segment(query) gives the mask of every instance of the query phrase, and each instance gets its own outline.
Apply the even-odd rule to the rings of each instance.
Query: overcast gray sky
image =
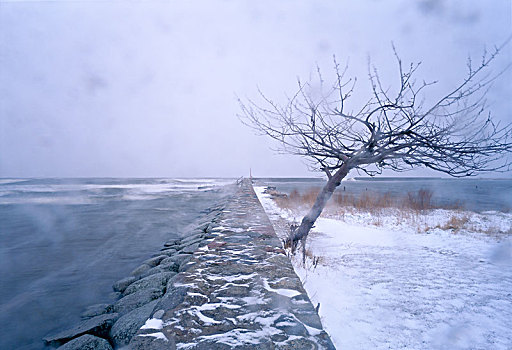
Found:
[[[274,154],[271,142],[243,126],[236,117],[239,108],[235,96],[254,97],[258,88],[277,100],[294,91],[297,77],[307,78],[319,64],[325,75],[332,73],[332,54],[344,63],[349,58],[351,75],[365,79],[368,55],[390,81],[396,77],[390,74],[395,66],[391,46],[393,40],[404,61],[423,61],[418,77],[440,81],[436,93],[452,87],[464,77],[467,54],[479,57],[484,48],[500,44],[512,33],[510,0],[421,0],[248,1],[0,1],[0,177],[77,177],[88,176],[139,177],[236,177],[248,174],[250,166],[255,176],[312,176],[298,157]],[[495,116],[504,121],[512,122],[512,75],[509,70],[496,85],[489,96]],[[512,49],[510,44],[495,64],[497,70],[512,61]],[[419,170],[408,175],[427,174]]]

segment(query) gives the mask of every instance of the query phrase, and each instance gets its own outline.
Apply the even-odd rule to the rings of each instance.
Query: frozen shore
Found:
[[[512,318],[512,242],[510,238],[512,215],[495,212],[477,214],[457,211],[441,210],[430,211],[424,215],[399,215],[391,210],[375,215],[351,211],[319,218],[308,241],[308,259],[304,268],[299,257],[292,257],[292,263],[314,305],[320,303],[319,314],[336,347],[343,349],[391,349],[403,348],[428,349],[509,349],[512,339],[509,322]],[[276,230],[277,235],[285,235],[288,224],[301,218],[301,210],[282,209],[264,192],[264,187],[255,187],[256,192]]]

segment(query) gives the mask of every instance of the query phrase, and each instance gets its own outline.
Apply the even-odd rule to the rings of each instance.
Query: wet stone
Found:
[[[189,261],[192,259],[190,259],[183,261],[180,265],[178,270],[179,272],[183,272],[189,270],[189,269],[193,269],[195,267],[192,265],[196,265],[196,262],[192,261]]]
[[[161,297],[163,293],[161,289],[144,289],[137,292],[128,295],[120,299],[115,303],[113,307],[114,311],[120,314],[124,314],[129,312],[152,301],[157,299]]]
[[[181,239],[177,239],[179,238],[175,239],[172,239],[168,241],[165,243],[164,244],[165,247],[173,247],[171,246],[179,245],[181,241]]]
[[[162,332],[157,331],[152,333],[147,333],[141,334],[136,336],[130,341],[128,349],[133,350],[145,350],[149,349],[156,350],[176,350],[176,345],[174,339],[171,335],[166,335]]]
[[[149,276],[152,275],[160,273],[167,273],[176,274],[179,269],[179,265],[175,264],[171,264],[173,265],[160,265],[149,270],[139,277],[141,278],[141,279]]]
[[[176,254],[177,252],[177,250],[173,248],[164,248],[158,253],[154,255],[157,256],[164,254],[168,256],[172,256]]]
[[[158,289],[164,292],[168,281],[175,274],[168,272],[162,272],[160,273],[152,274],[135,282],[128,286],[124,292],[124,295],[128,295],[142,290],[149,289]]]
[[[152,268],[151,266],[146,264],[143,264],[141,265],[132,271],[131,275],[137,278],[138,277],[139,277],[145,273]]]
[[[181,244],[182,245],[184,246],[189,245],[194,243],[198,243],[202,241],[203,239],[203,235],[201,234],[195,234],[186,237],[182,239]]]
[[[82,318],[91,318],[100,315],[112,312],[113,306],[110,304],[96,304],[88,307],[86,309],[81,315]]]
[[[131,276],[122,279],[114,283],[113,287],[112,285],[114,291],[122,293],[128,286],[137,280],[137,278],[133,276]]]
[[[199,247],[199,243],[196,243],[189,245],[185,247],[180,251],[183,253],[194,253]]]
[[[150,316],[152,312],[158,301],[156,300],[151,302],[128,313],[121,317],[115,322],[110,331],[110,337],[116,347],[120,347],[128,344],[131,339],[140,328]]]
[[[46,336],[43,340],[47,345],[53,345],[51,346],[59,345],[85,334],[92,334],[101,337],[107,336],[111,326],[120,315],[116,313],[107,314],[96,316],[81,322],[77,325],[69,329],[57,333],[53,335]]]
[[[154,267],[158,265],[163,260],[168,257],[167,256],[167,255],[162,254],[162,255],[157,256],[149,259],[143,262],[145,264],[149,265],[150,267]]]
[[[65,344],[59,347],[58,350],[112,350],[112,348],[108,341],[102,338],[97,337],[92,335],[88,334],[81,336],[72,340]]]
[[[179,266],[182,262],[191,258],[191,255],[189,254],[177,254],[162,261],[161,264],[162,265],[167,265],[173,263],[177,264],[179,269]]]

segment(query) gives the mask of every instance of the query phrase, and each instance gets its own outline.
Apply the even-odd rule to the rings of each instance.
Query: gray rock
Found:
[[[111,292],[110,294],[109,292],[109,297],[111,300],[115,300],[119,299],[122,295],[122,293],[118,292]]]
[[[161,265],[165,265],[164,266],[173,262],[177,264],[179,266],[184,261],[188,259],[190,259],[191,254],[177,254],[162,261],[161,264]]]
[[[120,299],[115,303],[113,307],[114,311],[122,315],[127,313],[150,302],[159,298],[163,295],[162,289],[144,289],[137,292],[128,295]]]
[[[203,234],[192,234],[194,235],[190,235],[182,239],[181,244],[181,245],[185,245],[189,244],[196,243],[203,240]]]
[[[177,250],[173,248],[162,248],[160,252],[155,255],[156,256],[164,254],[168,256],[171,256],[177,253]]]
[[[162,318],[165,313],[166,312],[162,309],[158,309],[160,310],[155,311],[152,317],[155,318],[162,319]]]
[[[171,271],[178,271],[179,266],[180,262],[179,259],[175,258],[176,255],[167,258],[163,260],[162,261],[159,267],[165,268]]]
[[[132,271],[131,275],[137,278],[138,277],[139,277],[150,269],[152,267],[146,264],[143,264],[141,265]]]
[[[189,262],[192,260],[192,255],[190,258],[183,261],[180,265],[178,271],[179,272],[187,271],[194,263]]]
[[[119,292],[121,293],[131,284],[137,280],[138,279],[132,276],[130,276],[125,278],[124,278],[114,283],[112,287],[115,292]]]
[[[131,339],[150,316],[154,308],[158,301],[155,300],[126,314],[118,319],[114,324],[111,329],[110,333],[110,337],[116,347],[127,345]]]
[[[171,247],[177,245],[179,245],[181,241],[182,240],[177,238],[175,239],[171,239],[165,243],[164,242],[164,247]]]
[[[199,243],[196,243],[189,245],[185,247],[180,251],[183,253],[194,253],[199,247]]]
[[[150,267],[154,267],[158,265],[163,259],[167,258],[167,255],[162,254],[155,257],[149,259],[143,262],[145,264],[149,265]]]
[[[308,336],[309,334],[307,330],[303,324],[298,322],[292,317],[288,315],[282,315],[274,322],[273,327],[274,327],[283,331],[288,335],[303,336]]]
[[[157,338],[153,336],[144,336],[144,334],[138,334],[133,337],[128,346],[127,349],[132,350],[176,350],[175,338],[171,335],[166,335],[166,340]]]
[[[207,232],[207,231],[211,224],[211,221],[207,221],[209,222],[205,222],[198,225],[197,228],[199,230],[202,232]]]
[[[166,291],[165,295],[174,289],[174,283],[180,275],[178,274],[176,274],[176,275],[169,279],[168,283],[167,281]]]
[[[87,334],[82,336],[81,336],[72,340],[65,344],[59,347],[58,350],[112,350],[112,348],[107,340],[91,335]]]
[[[140,277],[143,278],[159,273],[169,273],[176,274],[180,267],[173,263],[172,265],[158,266],[153,268],[149,270]]]
[[[139,291],[145,289],[160,289],[164,293],[166,286],[167,282],[174,274],[167,272],[162,272],[160,273],[152,274],[133,283],[125,289],[124,295],[128,295]]]
[[[158,310],[162,309],[163,310],[171,310],[183,302],[187,294],[187,287],[179,287],[177,288],[168,289],[168,290],[164,296],[160,299],[155,309]]]
[[[43,341],[48,345],[57,346],[55,345],[60,345],[73,339],[85,334],[92,334],[101,337],[107,336],[111,326],[119,316],[118,312],[117,313],[107,314],[96,316],[81,322],[77,325],[69,329],[57,333],[53,335],[49,335],[43,338]]]
[[[87,307],[86,309],[81,315],[82,318],[89,318],[100,315],[108,313],[112,311],[112,305],[110,304],[97,304]]]

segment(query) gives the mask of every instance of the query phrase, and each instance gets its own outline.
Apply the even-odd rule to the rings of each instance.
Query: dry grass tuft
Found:
[[[433,192],[426,189],[422,189],[416,192],[410,192],[403,196],[399,196],[393,195],[389,192],[383,193],[367,191],[357,195],[350,193],[334,193],[328,205],[331,208],[347,208],[351,207],[358,210],[370,211],[370,212],[386,208],[412,209],[417,211],[440,208],[432,202]],[[320,189],[311,189],[304,192],[300,192],[295,189],[287,196],[283,196],[275,197],[274,199],[278,206],[284,209],[296,209],[302,207],[311,207],[315,201]]]
[[[469,218],[468,216],[464,216],[460,217],[454,215],[442,226],[440,226],[441,229],[446,230],[452,230],[453,232],[457,232],[466,227],[464,226],[469,222]]]

